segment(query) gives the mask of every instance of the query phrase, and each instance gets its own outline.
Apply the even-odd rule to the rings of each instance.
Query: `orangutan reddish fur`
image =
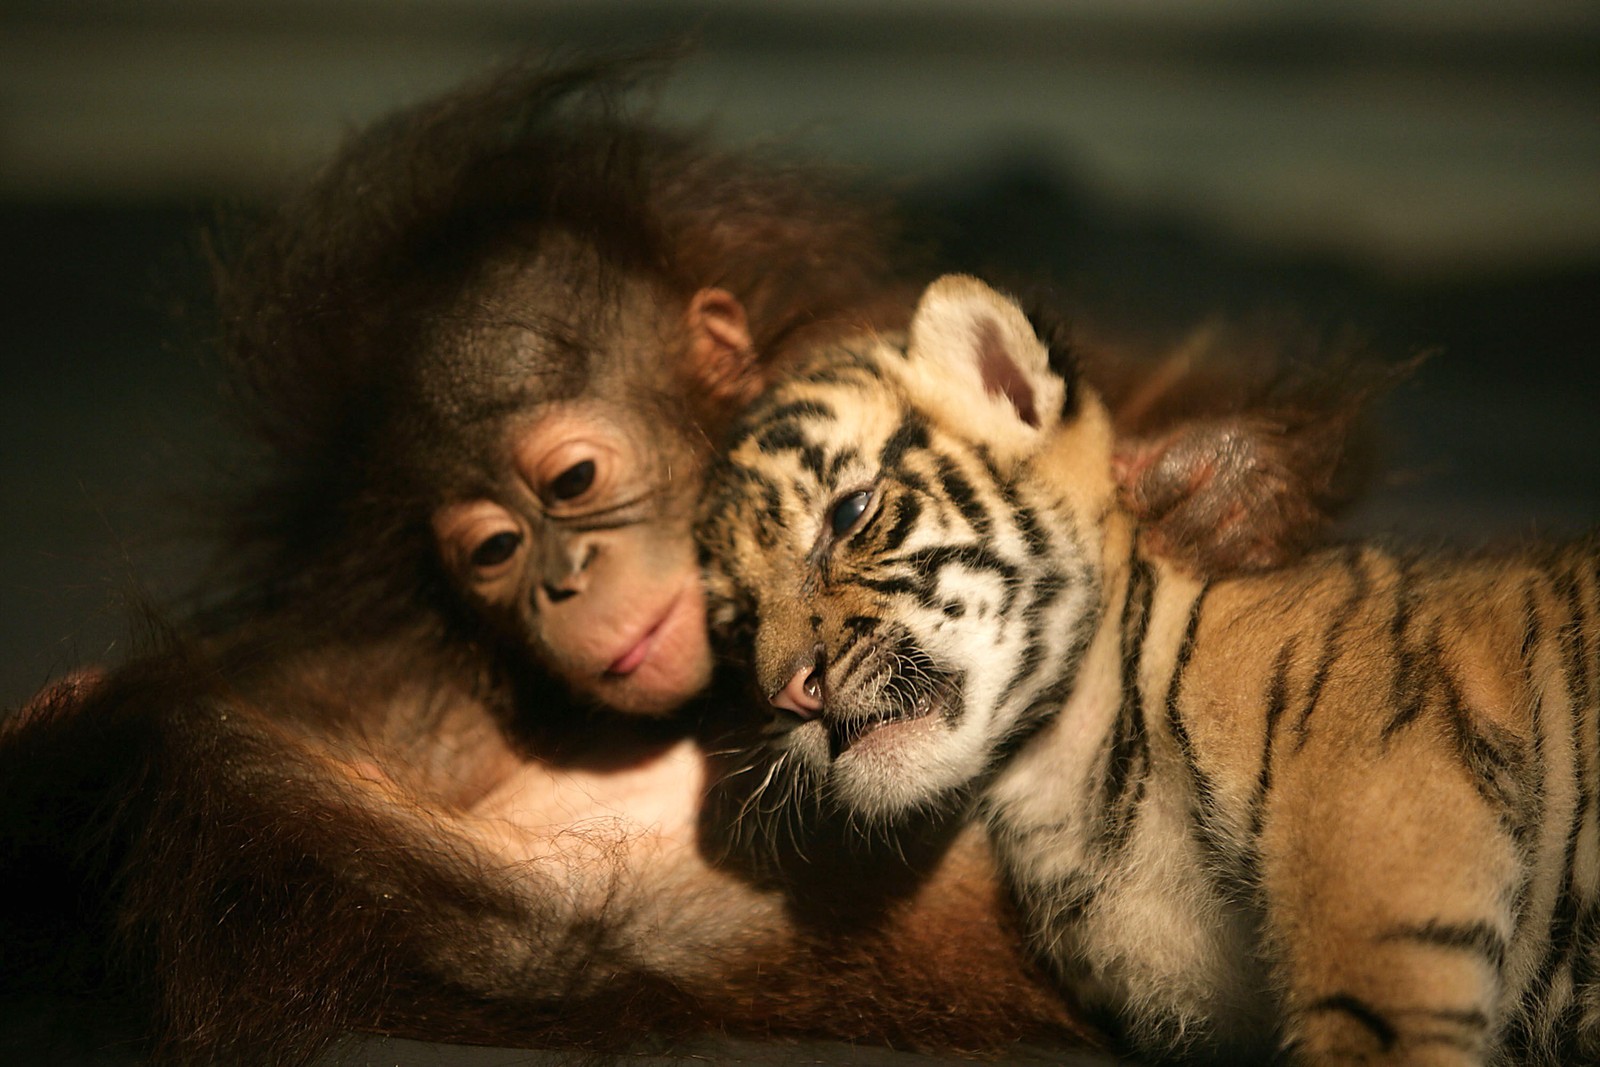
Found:
[[[571,292],[577,307],[677,320],[700,292],[729,292],[744,312],[750,359],[694,360],[692,344],[663,326],[661,351],[637,359],[662,441],[703,458],[734,407],[808,343],[836,329],[899,327],[908,311],[881,211],[840,198],[810,169],[753,163],[628,119],[619,106],[641,68],[604,63],[513,72],[399,115],[357,138],[239,249],[219,255],[220,336],[242,419],[263,446],[224,511],[230,528],[213,608],[90,685],[50,692],[0,727],[0,862],[24,900],[0,917],[8,993],[55,989],[132,1004],[159,1061],[304,1063],[349,1029],[484,1043],[605,1048],[703,1032],[827,1037],[921,1049],[993,1050],[1019,1040],[1080,1040],[1071,1011],[1024,960],[984,844],[960,825],[933,825],[902,843],[906,856],[853,851],[824,819],[777,857],[749,856],[749,827],[720,824],[738,805],[749,726],[741,696],[715,691],[665,721],[609,714],[571,677],[563,687],[535,662],[525,635],[482,609],[443,562],[432,518],[444,502],[493,492],[521,418],[548,401],[601,400],[623,415],[637,400],[593,386],[621,357],[582,313],[516,321],[519,293]],[[1314,448],[1293,448],[1294,425],[1252,423],[1237,400],[1199,400],[1150,432],[1151,448],[1129,462],[1124,490],[1183,518],[1172,537],[1202,567],[1248,566],[1297,549],[1325,519],[1322,488],[1342,465],[1344,424]],[[1250,534],[1251,553],[1209,547],[1206,518],[1231,512],[1254,483],[1248,466],[1173,493],[1142,476],[1204,418],[1286,457],[1272,491],[1288,519]],[[535,395],[500,390],[508,367],[480,346],[480,327],[538,339]],[[637,283],[652,300],[619,296]]]

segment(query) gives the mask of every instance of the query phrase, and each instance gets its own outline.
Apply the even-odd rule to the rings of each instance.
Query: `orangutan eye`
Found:
[[[504,531],[487,538],[474,549],[470,557],[470,562],[473,567],[481,570],[497,566],[511,559],[522,543],[522,534],[514,531]]]
[[[830,513],[830,526],[835,537],[842,536],[855,527],[867,509],[871,498],[871,492],[863,490],[852,493],[837,502]]]
[[[567,501],[575,499],[589,490],[595,481],[596,465],[593,460],[584,460],[569,467],[551,480],[547,487],[547,491],[550,498],[557,501]]]

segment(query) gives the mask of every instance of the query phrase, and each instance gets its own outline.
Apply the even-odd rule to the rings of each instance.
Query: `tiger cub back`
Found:
[[[1600,1063],[1600,546],[1595,542],[1476,558],[1401,553],[1366,544],[1329,549],[1278,570],[1206,581],[1141,548],[1140,523],[1118,503],[1111,422],[1090,388],[1051,372],[1046,351],[1014,304],[970,278],[949,277],[930,286],[905,337],[871,335],[829,350],[749,412],[712,484],[702,529],[716,620],[751,619],[754,671],[787,727],[778,748],[830,801],[884,825],[921,810],[974,803],[991,832],[1035,950],[1065,986],[1135,1051],[1243,1062],[1287,1053],[1295,1063]]]

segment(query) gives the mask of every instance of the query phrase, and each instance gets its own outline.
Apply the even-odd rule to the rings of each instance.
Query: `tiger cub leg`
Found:
[[[1501,1011],[1502,971],[1514,922],[1511,907],[1521,873],[1515,842],[1460,765],[1404,740],[1384,750],[1340,751],[1312,739],[1283,761],[1266,809],[1260,845],[1268,944],[1283,997],[1284,1037],[1292,1062],[1306,1065],[1381,1064],[1456,1067],[1484,1064],[1493,1056]]]

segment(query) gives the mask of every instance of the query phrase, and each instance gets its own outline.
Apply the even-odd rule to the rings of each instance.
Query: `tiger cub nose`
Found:
[[[823,707],[823,670],[817,665],[809,663],[800,667],[784,687],[770,697],[770,702],[776,707],[786,710],[803,719],[814,719]]]

